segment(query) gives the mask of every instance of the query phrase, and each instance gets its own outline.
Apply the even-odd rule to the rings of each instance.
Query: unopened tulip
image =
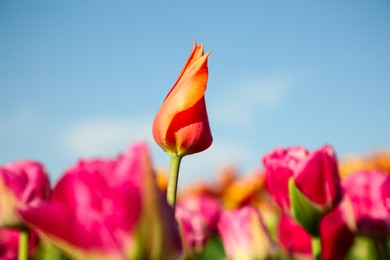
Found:
[[[333,150],[329,145],[325,145],[321,149],[310,152],[302,147],[294,147],[286,149],[278,148],[264,156],[263,161],[266,173],[266,187],[271,195],[284,211],[291,215],[313,235],[317,235],[319,221],[324,214],[332,209],[338,204],[342,197],[342,193],[337,164],[336,156]]]
[[[207,114],[204,95],[205,94],[208,78],[208,74],[207,59],[210,52],[204,55],[204,47],[195,43],[192,51],[187,61],[176,82],[166,97],[154,120],[153,127],[153,136],[158,145],[168,153],[181,157],[186,155],[200,152],[208,148],[212,142],[212,137]]]
[[[23,222],[18,214],[18,210],[38,207],[39,206],[48,200],[50,193],[50,183],[46,171],[41,163],[30,160],[23,160],[21,161],[6,164],[0,167],[0,227],[18,227],[23,226]]]
[[[47,240],[61,249],[74,259],[171,259],[181,251],[173,245],[175,233],[178,241],[179,236],[172,210],[165,202],[155,183],[147,148],[144,142],[133,146],[116,159],[102,160],[98,159],[81,161],[67,171],[54,188],[52,196],[49,202],[41,207],[23,211],[21,213],[25,221]],[[145,233],[145,223],[149,223],[148,233]]]
[[[269,259],[273,256],[275,248],[268,231],[264,224],[261,216],[258,210],[251,206],[245,206],[241,208],[233,211],[226,211],[222,213],[218,224],[218,228],[228,259],[235,260]]]
[[[222,209],[220,203],[217,199],[207,196],[188,196],[179,201],[176,210],[176,218],[180,225],[184,250],[186,255],[189,256],[195,255],[202,252],[210,238],[216,233],[218,220]]]

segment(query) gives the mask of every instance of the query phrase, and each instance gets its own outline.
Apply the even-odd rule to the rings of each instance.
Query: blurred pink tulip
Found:
[[[207,196],[189,196],[180,200],[176,208],[176,218],[180,225],[182,235],[182,239],[185,253],[188,256],[197,254],[203,251],[204,248],[209,240],[215,233],[217,229],[217,222],[221,213],[222,208],[220,203],[217,199]]]
[[[18,259],[19,237],[20,231],[16,229],[0,229],[0,259],[3,260],[14,260]],[[34,253],[38,246],[39,240],[39,239],[36,233],[30,230],[29,235],[29,255],[32,260],[33,258]]]
[[[245,206],[241,208],[233,211],[224,211],[221,215],[218,225],[218,229],[221,236],[222,240],[228,259],[235,260],[269,259],[273,256],[275,248],[267,229],[258,210],[251,206]]]
[[[264,156],[263,161],[266,173],[266,185],[269,192],[274,199],[286,212],[290,212],[290,202],[288,183],[290,178],[293,178],[295,185],[301,193],[317,206],[322,209],[331,209],[340,201],[342,196],[336,156],[330,145],[324,145],[321,149],[310,152],[302,147],[293,147],[285,149],[281,148],[277,148]]]
[[[376,171],[362,171],[356,172],[350,175],[343,181],[343,185],[345,192],[345,196],[351,201],[355,217],[357,232],[375,239],[382,239],[390,236],[390,210],[389,206],[390,196],[390,176],[387,174],[380,171]]]
[[[46,172],[43,166],[38,162],[30,160],[24,160],[6,164],[0,167],[0,227],[19,227],[23,225],[23,222],[18,214],[18,210],[32,208],[39,206],[47,201],[50,195],[50,183]]]
[[[108,160],[87,160],[81,161],[67,171],[55,187],[51,199],[47,204],[37,208],[21,211],[22,215],[26,222],[34,228],[46,239],[74,258],[79,259],[143,259],[144,254],[153,254],[154,259],[162,259],[158,254],[164,249],[165,259],[169,259],[181,251],[168,243],[173,243],[175,235],[179,238],[172,210],[163,199],[155,183],[147,147],[143,142],[131,147],[124,153],[116,159]],[[146,234],[144,229],[145,221],[149,222],[149,234]],[[153,240],[147,237],[153,235]],[[170,241],[165,241],[168,236]]]

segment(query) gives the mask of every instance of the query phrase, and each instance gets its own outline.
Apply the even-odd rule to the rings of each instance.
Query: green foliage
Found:
[[[72,259],[68,257],[63,254],[58,248],[51,244],[42,240],[41,240],[40,244],[35,255],[34,259],[41,260],[70,260]]]
[[[226,256],[224,248],[221,240],[219,236],[217,235],[210,240],[205,249],[202,253],[189,259],[192,260],[208,260],[212,259],[215,260],[219,260],[226,259]]]

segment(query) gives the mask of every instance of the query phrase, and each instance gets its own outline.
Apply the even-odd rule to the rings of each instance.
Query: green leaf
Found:
[[[313,236],[318,236],[319,232],[319,224],[320,220],[326,211],[317,206],[316,204],[309,200],[306,196],[302,194],[296,186],[294,182],[293,178],[290,178],[288,183],[292,214],[293,218],[310,234]]]
[[[226,259],[226,256],[225,251],[223,245],[219,236],[214,236],[209,242],[203,252],[200,254],[189,259],[194,260],[208,260],[212,259],[215,260],[219,260]]]

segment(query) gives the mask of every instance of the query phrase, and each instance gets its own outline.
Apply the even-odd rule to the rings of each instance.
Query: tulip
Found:
[[[174,245],[176,235],[178,241],[179,236],[172,210],[164,201],[155,183],[147,148],[143,142],[131,147],[116,159],[103,159],[82,160],[66,171],[63,176],[53,189],[52,197],[48,203],[37,208],[21,211],[22,218],[39,233],[45,239],[58,247],[74,259],[173,259],[180,251],[179,246]],[[149,228],[146,233],[145,226],[149,222]]]
[[[343,182],[343,187],[345,192],[345,196],[351,201],[355,218],[356,231],[360,234],[368,236],[374,239],[384,239],[390,237],[390,210],[388,206],[390,199],[390,176],[384,172],[372,170],[373,171],[360,171],[350,174]]]
[[[24,225],[18,213],[18,210],[37,207],[44,203],[48,198],[50,194],[50,183],[46,171],[41,163],[30,160],[24,160],[6,164],[0,167],[0,227],[21,227]]]
[[[186,256],[190,256],[198,254],[202,252],[210,239],[216,232],[217,228],[217,223],[222,209],[220,203],[217,199],[207,196],[189,196],[191,197],[186,197],[179,201],[176,211],[176,218],[180,225],[185,254]]]
[[[321,218],[324,214],[334,208],[340,202],[342,195],[341,185],[338,172],[336,156],[333,150],[329,145],[325,145],[321,149],[310,152],[302,147],[294,147],[286,149],[278,148],[264,156],[263,163],[265,167],[266,177],[266,186],[269,192],[274,199],[284,211],[294,217],[307,231],[313,235],[318,235],[318,225]]]
[[[251,206],[245,206],[241,208],[233,211],[224,211],[221,215],[218,225],[218,229],[221,236],[222,240],[228,259],[235,260],[269,259],[273,256],[275,248],[269,233],[264,224],[261,216],[258,210]]]
[[[180,164],[183,156],[204,151],[212,144],[212,137],[207,114],[204,95],[206,90],[208,78],[208,73],[207,60],[210,52],[204,54],[204,45],[196,45],[195,41],[194,47],[176,82],[167,95],[153,122],[153,136],[158,145],[170,155],[170,172],[167,191],[167,200],[169,204],[175,208]]]
[[[207,114],[204,95],[207,86],[208,74],[207,59],[210,52],[204,54],[204,46],[194,43],[194,47],[189,57],[176,82],[169,92],[155,118],[153,125],[153,135],[155,140],[161,148],[170,154],[174,154],[180,157],[190,154],[201,152],[209,147],[212,142],[212,137]]]

